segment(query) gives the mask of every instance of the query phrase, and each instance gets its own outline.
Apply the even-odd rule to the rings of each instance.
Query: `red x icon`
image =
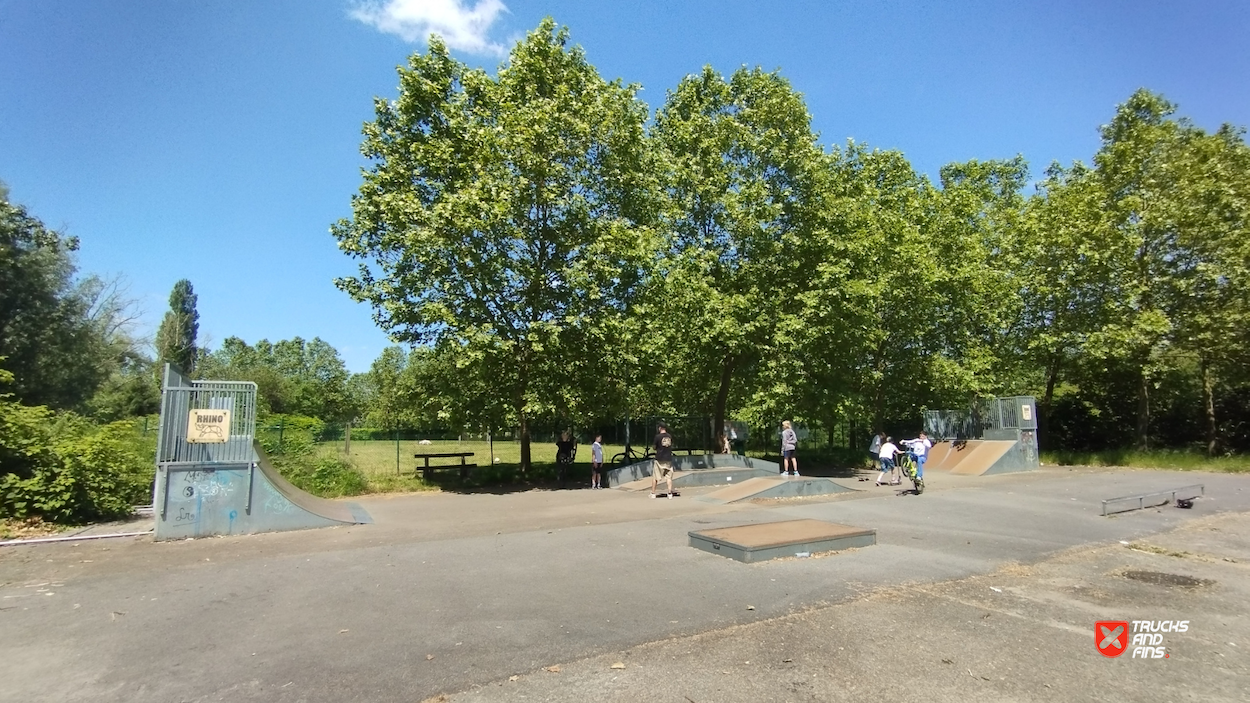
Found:
[[[1127,621],[1100,621],[1095,623],[1095,641],[1098,651],[1106,657],[1117,657],[1124,653],[1128,645],[1129,629]]]

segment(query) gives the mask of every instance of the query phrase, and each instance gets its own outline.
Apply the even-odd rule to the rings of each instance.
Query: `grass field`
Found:
[[[1250,456],[1231,456],[1210,458],[1201,453],[1179,450],[1112,450],[1099,452],[1041,452],[1040,460],[1047,465],[1145,468],[1194,471],[1213,471],[1235,473],[1250,472]]]

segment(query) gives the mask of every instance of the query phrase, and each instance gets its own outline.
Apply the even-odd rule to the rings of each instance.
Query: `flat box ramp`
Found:
[[[372,519],[364,509],[352,502],[322,499],[300,490],[281,476],[260,447],[255,445],[254,463],[229,466],[183,467],[158,471],[155,539],[162,540],[256,533],[371,523]]]
[[[867,529],[810,519],[804,519],[688,532],[689,543],[692,547],[747,563],[757,562],[804,553],[809,554],[870,546],[876,543],[876,529]]]
[[[847,487],[831,479],[822,477],[794,477],[773,476],[752,478],[744,482],[723,488],[697,498],[697,500],[722,504],[762,498],[780,498],[825,495],[836,493],[857,491],[857,489]]]

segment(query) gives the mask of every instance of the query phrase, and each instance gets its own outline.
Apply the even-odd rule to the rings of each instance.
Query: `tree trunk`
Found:
[[[735,360],[734,355],[726,355],[723,360],[719,387],[714,408],[714,425],[717,433],[722,432],[725,425],[726,407]]]
[[[1052,354],[1048,360],[1047,379],[1045,391],[1042,401],[1038,421],[1038,447],[1042,446],[1048,435],[1054,391],[1059,373],[1061,355],[1057,352]]]
[[[1148,440],[1150,417],[1149,378],[1143,367],[1139,373],[1138,406],[1137,412],[1136,445],[1139,450],[1145,450],[1149,449]]]
[[[519,421],[520,449],[520,466],[522,475],[528,475],[531,464],[531,457],[530,436],[527,416],[523,404],[518,410]]]
[[[1208,359],[1204,356],[1201,362],[1201,368],[1205,410],[1206,426],[1207,453],[1209,457],[1215,456],[1217,448],[1217,427],[1213,396],[1213,389],[1214,381]]]

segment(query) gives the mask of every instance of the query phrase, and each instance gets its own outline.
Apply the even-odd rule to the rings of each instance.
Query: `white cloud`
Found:
[[[479,0],[470,7],[467,0],[377,0],[359,4],[351,13],[352,17],[387,33],[394,34],[410,42],[424,41],[430,34],[439,34],[450,48],[468,53],[501,55],[505,52],[503,46],[490,40],[487,34],[498,16],[508,10],[501,0]]]

